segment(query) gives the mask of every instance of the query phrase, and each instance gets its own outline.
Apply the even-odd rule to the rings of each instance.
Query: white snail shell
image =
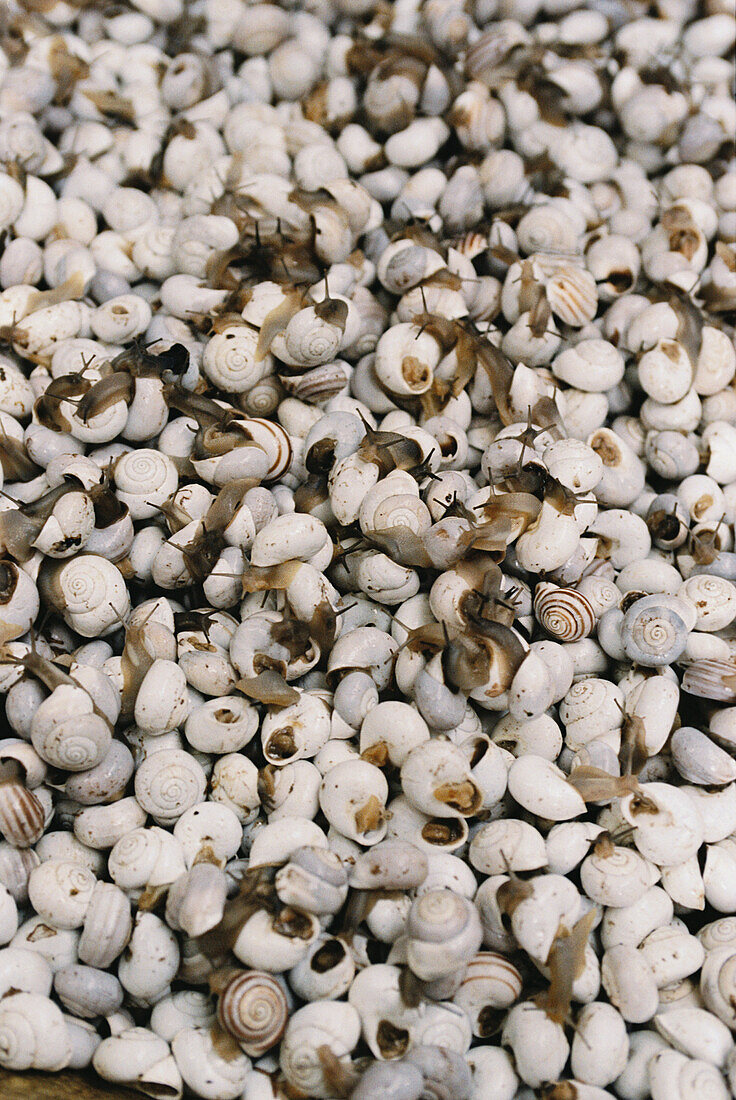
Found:
[[[322,1066],[317,1053],[320,1046],[326,1045],[340,1061],[346,1061],[359,1040],[361,1028],[360,1016],[352,1005],[342,1002],[334,1002],[327,1004],[309,1004],[297,1010],[290,1018],[281,1046],[279,1064],[289,1084],[318,1100],[331,1095],[332,1090],[325,1080]]]
[[[110,748],[112,737],[111,727],[107,719],[95,711],[93,700],[84,689],[61,684],[38,708],[31,723],[31,739],[35,749],[44,760],[55,767],[68,771],[81,772],[94,767],[102,761]]]
[[[250,1059],[244,1054],[239,1054],[228,1061],[215,1050],[210,1030],[205,1028],[184,1027],[174,1036],[171,1048],[178,1068],[184,1081],[195,1094],[208,1100],[235,1100],[242,1095],[251,1066]]]
[[[120,621],[125,619],[130,609],[130,598],[124,581],[119,571],[113,563],[98,555],[81,554],[68,561],[61,562],[39,578],[40,590],[43,597],[60,612],[69,626],[84,637],[92,638],[101,637],[119,628]]]
[[[154,754],[142,762],[135,775],[135,794],[142,808],[162,824],[171,824],[178,820],[186,810],[203,800],[206,787],[206,776],[200,764],[191,754],[175,749],[168,749]]]
[[[96,882],[87,905],[83,927],[79,942],[79,959],[90,966],[105,969],[120,955],[129,941],[132,930],[132,919],[130,911],[130,902],[121,889],[110,883]]]
[[[71,1059],[71,1044],[61,1011],[50,999],[39,994],[20,992],[6,996],[0,1005],[0,1065],[7,1069],[16,1070],[33,1069],[51,1071],[58,1071],[68,1065]]]
[[[139,448],[120,457],[115,464],[114,471],[116,494],[123,504],[127,504],[132,520],[148,519],[157,514],[157,507],[176,491],[178,484],[178,473],[172,460],[166,455],[150,448]]]
[[[29,879],[29,898],[36,912],[56,928],[73,929],[82,926],[95,884],[95,876],[85,868],[71,861],[48,859],[33,871]]]

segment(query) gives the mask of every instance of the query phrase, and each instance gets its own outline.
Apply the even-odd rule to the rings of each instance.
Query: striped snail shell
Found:
[[[682,690],[697,697],[723,702],[736,703],[736,662],[716,659],[703,659],[692,662],[686,669],[682,681]]]
[[[689,632],[686,621],[669,602],[665,603],[658,594],[638,599],[625,613],[621,627],[621,638],[624,649],[629,659],[646,667],[659,667],[671,664],[678,659],[685,647]]]
[[[471,80],[488,81],[490,84],[490,79],[494,72],[515,47],[528,44],[529,37],[522,25],[510,20],[506,20],[493,26],[478,37],[465,55],[465,75]]]
[[[549,582],[540,582],[536,588],[534,599],[534,612],[537,620],[544,630],[556,640],[563,642],[574,642],[584,638],[591,634],[595,627],[596,617],[593,607],[587,598],[575,589],[558,587]]]
[[[246,971],[239,973],[231,979],[221,994],[218,1003],[217,1014],[220,1024],[237,1039],[245,1052],[252,1057],[259,1057],[276,1044],[284,1033],[289,1016],[289,1008],[283,988],[272,974],[260,971]]]
[[[582,327],[593,319],[597,311],[598,299],[597,287],[593,276],[576,262],[556,263],[556,270],[551,273],[545,283],[545,293],[552,313],[563,323],[576,327]],[[543,267],[549,266],[543,263]]]
[[[288,469],[292,460],[292,448],[289,436],[285,430],[277,423],[258,417],[246,420],[245,427],[251,439],[261,447],[267,455],[269,460],[269,466],[264,476],[264,480],[270,481],[279,479]]]
[[[302,401],[312,404],[320,404],[328,400],[344,390],[348,384],[351,371],[351,367],[340,359],[333,362],[321,365],[296,376],[281,375],[281,381],[285,390],[290,394]]]
[[[28,848],[35,844],[43,834],[46,822],[44,807],[34,793],[30,791],[18,781],[11,780],[0,784],[0,832],[7,841],[16,848]]]
[[[466,1013],[470,1020],[474,1036],[489,1037],[496,1027],[499,1011],[510,1007],[522,995],[522,976],[514,965],[502,955],[491,951],[481,951],[469,962],[465,975],[453,999],[454,1003]]]

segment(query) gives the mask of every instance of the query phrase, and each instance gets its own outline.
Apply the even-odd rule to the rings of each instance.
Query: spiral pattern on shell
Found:
[[[278,378],[274,375],[269,375],[258,382],[247,391],[240,399],[241,406],[247,414],[256,417],[265,417],[271,415],[277,408],[283,397],[283,391]]]
[[[99,569],[90,563],[88,556],[74,558],[65,564],[58,572],[58,585],[63,602],[63,609],[72,615],[85,614],[104,603],[108,598],[108,580],[105,569]],[[59,606],[58,599],[55,606]]]
[[[697,934],[707,952],[722,947],[730,947],[736,950],[736,916],[727,916],[718,919],[707,925]]]
[[[548,204],[534,207],[523,216],[517,228],[517,234],[520,248],[528,254],[540,252],[570,252],[575,250],[577,243],[577,234],[570,218],[561,210]]]
[[[400,493],[386,498],[376,506],[373,516],[373,526],[375,530],[380,531],[400,526],[407,528],[417,534],[422,534],[430,529],[432,522],[431,515],[428,508],[418,496]]]
[[[93,768],[103,760],[111,744],[112,734],[108,723],[97,714],[78,714],[43,731],[38,735],[34,732],[32,736],[34,747],[43,760],[55,767],[72,772],[82,772]]]
[[[294,317],[287,327],[284,337],[284,349],[289,357],[285,360],[291,365],[311,368],[330,361],[335,357],[340,345],[342,334],[336,326],[315,317],[312,309],[303,310]],[[274,341],[274,351],[281,346]]]
[[[95,875],[85,867],[70,860],[48,859],[32,872],[29,881],[29,899],[36,912],[54,926],[61,928],[73,928],[81,926],[96,883]]]
[[[677,1100],[722,1100],[725,1094],[725,1088],[722,1074],[716,1066],[701,1060],[691,1058],[683,1063],[677,1075]]]
[[[135,888],[148,882],[161,852],[161,840],[156,831],[141,827],[128,832],[115,843],[110,854],[108,864],[109,874],[120,888],[125,889]]]
[[[115,465],[114,476],[117,489],[123,493],[149,495],[164,491],[166,496],[175,491],[178,484],[176,468],[169,458],[160,452],[150,448],[139,448],[121,456]]]
[[[205,349],[202,360],[203,371],[213,384],[226,393],[241,393],[248,390],[265,376],[271,368],[272,360],[269,354],[257,362],[256,355],[258,334],[255,330],[245,326],[234,326],[215,334],[209,341]]]
[[[596,616],[593,607],[584,595],[571,588],[559,588],[547,582],[542,582],[537,585],[534,600],[534,612],[537,620],[544,630],[556,640],[564,642],[574,642],[589,636],[595,628]]]
[[[251,439],[261,447],[267,455],[270,463],[268,470],[264,476],[264,480],[275,480],[281,477],[289,468],[292,458],[292,450],[291,443],[288,433],[277,423],[259,418],[252,418],[245,423],[245,427]]]
[[[0,1004],[0,1066],[13,1070],[37,1069],[55,1071],[62,1069],[69,1063],[71,1056],[71,1044],[69,1034],[60,1009],[49,998],[39,994],[16,992],[3,998]]]
[[[679,593],[695,605],[698,615],[695,629],[711,631],[723,629],[731,623],[736,616],[736,585],[726,578],[707,574],[702,574],[688,577]]]
[[[130,607],[130,597],[122,575],[113,563],[98,555],[82,553],[51,568],[47,571],[44,566],[39,574],[38,587],[43,599],[62,614],[69,626],[85,637],[99,637],[118,627],[121,619],[125,619]]]
[[[448,889],[441,889],[426,892],[416,899],[412,905],[407,926],[408,936],[430,943],[438,943],[451,938],[464,929],[468,919],[466,899]]]
[[[657,597],[646,597],[635,602],[624,615],[621,628],[621,640],[627,656],[633,661],[646,667],[659,667],[671,664],[683,653],[689,632],[686,623],[671,607],[657,603]]]
[[[162,824],[174,823],[185,811],[203,800],[206,787],[206,776],[200,764],[191,754],[176,749],[158,751],[143,761],[135,775],[135,795],[142,808]]]
[[[278,1042],[283,1034],[289,1017],[288,1004],[282,987],[272,974],[259,971],[248,971],[235,976],[228,984],[218,1000],[217,1014],[220,1024],[237,1039],[246,1053],[253,1057],[261,1056]]]

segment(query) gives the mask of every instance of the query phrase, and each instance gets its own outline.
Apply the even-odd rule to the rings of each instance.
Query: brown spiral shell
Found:
[[[586,637],[595,629],[596,619],[593,607],[583,594],[571,588],[560,588],[548,582],[542,582],[537,585],[534,598],[534,613],[539,623],[548,634],[555,639],[564,642],[574,642]]]
[[[265,451],[270,460],[270,466],[264,476],[264,480],[273,481],[281,477],[289,467],[292,459],[292,451],[290,439],[288,434],[281,425],[258,417],[247,419],[244,425],[248,435],[255,442]]]
[[[45,814],[43,806],[36,796],[18,781],[12,780],[0,784],[0,831],[9,843],[17,848],[27,848],[35,844],[43,834],[45,826]]]
[[[219,1022],[230,1034],[234,1036],[248,1055],[254,1057],[261,1055],[278,1043],[285,1030],[289,1015],[287,1000],[282,987],[271,973],[256,971],[244,971],[232,978],[219,997],[217,1012]]]

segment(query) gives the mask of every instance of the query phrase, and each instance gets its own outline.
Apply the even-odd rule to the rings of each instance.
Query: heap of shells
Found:
[[[0,1089],[3,1072],[85,1070],[154,1098],[232,1100],[725,1100],[736,1095],[736,106],[732,93],[736,21],[730,0],[280,0],[4,1],[0,6]]]

